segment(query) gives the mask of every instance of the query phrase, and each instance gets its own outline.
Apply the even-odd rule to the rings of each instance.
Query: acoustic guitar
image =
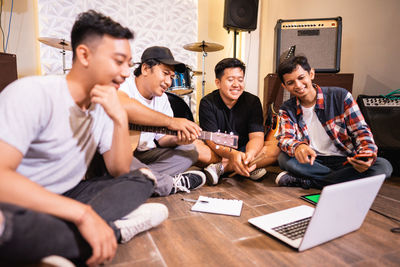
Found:
[[[140,125],[129,123],[129,130],[130,140],[132,151],[135,151],[138,145],[141,132],[148,132],[164,134],[177,136],[177,131],[171,130],[165,127],[148,126]],[[212,141],[217,144],[220,145],[233,148],[238,148],[238,135],[228,134],[219,132],[215,132],[201,131],[200,134],[199,139]]]

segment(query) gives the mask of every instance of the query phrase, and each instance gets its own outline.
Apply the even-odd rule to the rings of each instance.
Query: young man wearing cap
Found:
[[[374,142],[372,133],[350,92],[342,88],[334,87],[321,87],[312,83],[315,73],[304,56],[295,56],[283,61],[278,68],[278,75],[284,88],[295,96],[284,103],[279,110],[280,122],[278,138],[281,151],[278,159],[280,167],[285,170],[277,176],[276,183],[281,186],[296,186],[306,188],[314,187],[320,189],[327,185],[353,180],[380,174],[390,177],[393,168],[386,159],[377,157],[377,147]]]
[[[136,234],[157,225],[167,218],[168,210],[164,205],[153,203],[142,204],[153,194],[154,179],[148,169],[140,169],[128,174],[132,157],[129,147],[128,120],[126,112],[121,105],[116,92],[119,86],[130,73],[131,52],[128,39],[133,38],[133,33],[110,18],[92,10],[79,15],[71,31],[71,40],[73,51],[73,62],[71,71],[65,76],[26,77],[11,84],[0,94],[0,265],[9,266],[32,263],[50,255],[59,255],[72,260],[78,265],[96,266],[112,259],[116,252],[117,242],[127,242]],[[82,180],[96,150],[103,154],[107,169],[111,175],[88,180]]]
[[[164,196],[181,191],[188,192],[192,189],[200,188],[204,184],[206,179],[205,174],[200,171],[185,171],[196,162],[198,158],[198,154],[195,147],[192,143],[198,136],[188,136],[178,132],[177,136],[152,133],[150,132],[142,132],[136,149],[133,155],[141,162],[138,162],[134,159],[132,163],[132,168],[137,168],[141,166],[145,166],[149,167],[157,179],[157,184],[155,190],[156,195]],[[168,48],[159,46],[154,46],[146,49],[143,53],[141,58],[141,62],[134,72],[134,76],[127,79],[118,92],[120,99],[128,113],[130,121],[137,123],[136,114],[129,109],[136,104],[133,100],[137,100],[144,105],[154,110],[169,116],[173,116],[173,112],[167,96],[164,92],[170,87],[176,71],[181,72],[185,71],[185,64],[175,61],[171,52]],[[179,118],[184,122],[193,124],[200,130],[196,124],[185,119]]]
[[[279,149],[274,141],[264,141],[264,133],[262,109],[259,98],[244,90],[244,83],[245,67],[244,63],[235,58],[226,58],[218,62],[215,68],[216,84],[218,88],[203,98],[200,103],[199,112],[199,117],[200,125],[204,130],[214,132],[218,131],[230,133],[231,132],[239,136],[238,145],[238,149],[228,149],[217,145],[210,141],[206,141],[207,146],[200,142],[195,142],[200,155],[199,161],[204,164],[209,164],[204,170],[207,176],[208,184],[213,185],[217,184],[221,175],[230,172],[235,172],[240,175],[247,177],[253,180],[260,180],[266,173],[265,166],[269,165],[275,162],[279,153]],[[250,164],[255,158],[261,158],[256,164]]]

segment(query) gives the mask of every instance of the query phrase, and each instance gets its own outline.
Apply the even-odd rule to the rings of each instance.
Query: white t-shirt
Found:
[[[303,119],[307,127],[309,135],[310,141],[310,147],[316,151],[317,155],[328,156],[345,156],[334,144],[326,132],[318,118],[313,105],[313,106],[308,108],[301,106],[303,113]]]
[[[24,156],[16,171],[53,192],[61,194],[76,186],[82,179],[97,148],[102,154],[111,148],[113,132],[113,123],[99,104],[92,104],[87,111],[82,111],[75,103],[69,92],[65,76],[39,76],[20,79],[8,86],[0,95],[0,139],[18,149]]]
[[[141,95],[137,88],[134,76],[131,75],[130,77],[126,79],[124,83],[120,86],[119,90],[125,92],[130,98],[134,98],[144,105],[151,109],[167,115],[173,117],[173,112],[167,95],[163,94],[160,96],[153,97],[151,100],[147,99]],[[137,149],[140,151],[144,151],[152,149],[156,147],[154,140],[158,140],[165,135],[163,134],[158,134],[146,132],[141,132],[139,142]]]

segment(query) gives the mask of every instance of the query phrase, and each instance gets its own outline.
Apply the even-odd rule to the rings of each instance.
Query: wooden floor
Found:
[[[300,253],[251,226],[247,221],[250,218],[307,203],[299,199],[300,195],[312,193],[317,191],[298,188],[277,187],[274,183],[275,173],[270,172],[262,182],[256,182],[237,177],[224,179],[222,183],[214,187],[206,186],[189,194],[181,193],[166,197],[152,198],[147,202],[156,202],[165,204],[169,210],[169,218],[159,226],[147,232],[140,234],[126,244],[119,245],[117,255],[108,266],[255,266],[400,266],[400,234],[389,232],[392,227],[399,227],[399,223],[370,210],[360,230],[306,251]],[[202,213],[189,211],[193,203],[181,201],[182,197],[196,198],[200,195],[223,198],[242,199],[244,204],[241,216],[237,217]],[[385,182],[398,192],[400,204],[400,178],[391,178]]]

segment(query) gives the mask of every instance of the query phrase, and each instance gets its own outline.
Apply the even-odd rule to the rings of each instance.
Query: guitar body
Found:
[[[275,135],[277,133],[279,125],[279,115],[277,114],[272,114],[271,117],[272,115],[271,121],[271,125],[268,127],[269,129],[265,140],[267,141],[271,141],[276,140]]]
[[[139,143],[140,136],[141,132],[136,130],[129,130],[129,135],[131,147],[132,152],[134,152],[136,149]]]
[[[268,114],[269,117],[270,115],[270,119],[268,120],[268,124],[266,128],[267,133],[266,136],[265,140],[268,141],[276,140],[275,135],[278,130],[279,126],[279,120],[280,122],[279,115],[274,109],[274,103],[271,103]]]

